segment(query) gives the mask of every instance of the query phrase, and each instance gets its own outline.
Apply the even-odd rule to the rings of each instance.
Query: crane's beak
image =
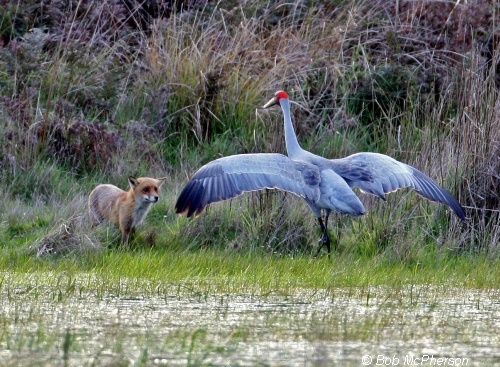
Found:
[[[278,98],[274,97],[266,103],[263,107],[264,108],[268,108],[277,104],[278,104],[277,99]]]

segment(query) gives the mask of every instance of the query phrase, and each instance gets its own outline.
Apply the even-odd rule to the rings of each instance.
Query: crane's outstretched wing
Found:
[[[460,219],[466,219],[466,215],[462,207],[456,199],[447,191],[430,178],[418,170],[410,166],[400,162],[388,156],[376,153],[359,153],[340,159],[332,159],[332,169],[338,174],[345,179],[350,187],[356,187],[365,192],[375,195],[384,200],[385,200],[385,194],[406,187],[412,187],[422,196],[430,200],[448,205],[456,214]]]
[[[200,216],[207,204],[235,197],[247,191],[260,190],[264,188],[286,190],[314,202],[318,201],[320,193],[319,189],[320,175],[317,167],[307,163],[293,161],[281,154],[245,154],[229,156],[212,161],[200,168],[186,185],[182,191],[175,206],[176,213],[185,214],[189,217],[193,215]]]

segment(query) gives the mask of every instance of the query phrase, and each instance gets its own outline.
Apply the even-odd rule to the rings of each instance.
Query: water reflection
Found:
[[[371,365],[406,365],[410,364],[431,365],[431,356],[437,366],[439,358],[446,358],[447,363],[475,366],[486,366],[500,363],[500,295],[498,290],[451,289],[427,286],[398,288],[376,287],[360,289],[302,290],[286,295],[202,294],[172,286],[170,290],[156,296],[135,295],[117,296],[76,292],[60,297],[45,291],[41,285],[36,292],[20,289],[16,292],[3,286],[1,295],[0,358],[2,366],[109,365],[177,366],[196,365],[239,366],[360,366],[367,362]]]

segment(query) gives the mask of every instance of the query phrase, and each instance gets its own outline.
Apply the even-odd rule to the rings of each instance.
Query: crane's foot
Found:
[[[330,257],[331,248],[329,236],[325,233],[324,232],[321,238],[320,237],[318,248],[316,253],[314,257],[317,258],[323,246],[326,246],[327,248],[328,253],[328,257]]]

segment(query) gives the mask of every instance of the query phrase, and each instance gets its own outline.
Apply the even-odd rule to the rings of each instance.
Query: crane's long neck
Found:
[[[300,153],[302,150],[298,142],[291,119],[290,106],[288,99],[283,99],[279,102],[283,112],[284,118],[285,139],[287,152],[289,157],[292,158]]]

